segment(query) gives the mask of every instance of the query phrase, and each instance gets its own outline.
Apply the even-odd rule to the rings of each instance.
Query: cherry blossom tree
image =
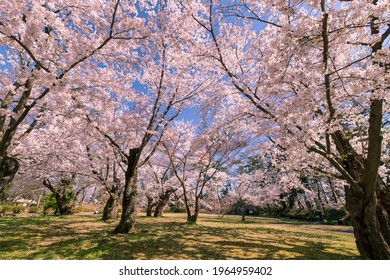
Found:
[[[14,155],[22,164],[20,172],[21,178],[27,179],[31,182],[36,182],[45,187],[54,194],[57,205],[57,211],[60,215],[71,214],[75,205],[78,195],[88,187],[91,181],[89,175],[85,148],[83,148],[83,143],[79,137],[74,136],[82,134],[74,126],[76,121],[68,115],[58,115],[54,118],[54,111],[50,118],[45,118],[45,125],[42,125],[31,132],[31,137],[28,138],[15,148]],[[69,192],[72,192],[72,197],[68,196]]]
[[[256,183],[252,181],[253,177],[247,174],[241,174],[235,181],[234,179],[234,184],[233,191],[230,193],[233,203],[238,205],[241,215],[241,220],[244,221],[246,220],[246,206],[255,206],[257,203],[259,198],[256,192],[257,187],[258,187]]]
[[[154,217],[161,217],[164,209],[172,199],[178,188],[173,179],[173,173],[170,162],[167,159],[162,152],[156,151],[155,153],[143,167],[140,172],[141,190],[146,199],[145,205],[147,210],[147,216],[152,216],[152,212],[154,208]]]
[[[246,145],[246,139],[241,134],[225,133],[228,131],[219,126],[219,122],[212,123],[213,125],[200,127],[200,131],[196,132],[196,127],[186,122],[179,121],[175,123],[175,126],[169,129],[162,142],[162,150],[168,157],[175,176],[181,187],[187,215],[187,222],[191,222],[196,223],[201,205],[201,201],[205,201],[204,198],[214,194],[215,184],[222,185],[223,181],[229,179],[224,170],[235,162],[239,153]]]
[[[135,228],[138,188],[138,172],[158,150],[166,154],[177,184],[181,186],[189,221],[196,221],[201,202],[209,189],[216,190],[223,178],[218,176],[227,163],[234,161],[233,153],[242,147],[240,132],[252,133],[257,148],[271,154],[275,173],[255,172],[250,180],[268,180],[269,187],[260,189],[265,201],[274,201],[275,194],[290,193],[300,188],[307,204],[324,197],[310,176],[317,174],[343,181],[346,185],[345,200],[352,219],[357,247],[363,258],[390,259],[389,135],[389,56],[389,4],[383,0],[358,1],[348,0],[293,1],[217,0],[137,1],[57,1],[0,2],[1,99],[0,118],[0,193],[8,186],[20,168],[35,170],[45,170],[57,172],[53,179],[88,171],[110,185],[116,196],[119,189],[118,179],[123,180],[123,215],[114,233],[127,233]],[[165,131],[184,108],[197,105],[202,108],[203,126],[196,129],[188,124],[178,124],[165,136]],[[80,126],[100,142],[82,143],[76,132],[66,133],[69,128]],[[105,153],[104,162],[97,163],[93,153]],[[336,192],[330,181],[322,186]],[[190,210],[191,191],[195,214]],[[58,151],[60,147],[68,149],[69,153]],[[73,118],[61,118],[71,112]],[[56,148],[53,139],[59,140]]]
[[[130,1],[107,1],[101,2],[91,1],[41,1],[35,0],[30,2],[17,1],[0,3],[0,41],[2,53],[0,58],[3,65],[0,76],[1,90],[0,135],[0,192],[11,182],[19,167],[19,162],[12,154],[13,149],[26,138],[39,122],[41,117],[52,104],[53,98],[59,101],[54,105],[66,106],[69,99],[78,93],[77,88],[85,88],[94,73],[93,69],[99,69],[99,60],[104,60],[106,56],[122,52],[123,48],[131,49],[133,44],[138,45],[137,41],[145,36],[143,20],[138,15],[136,4]]]
[[[103,221],[117,220],[118,216],[120,197],[123,191],[123,173],[121,168],[118,155],[116,155],[116,151],[103,140],[101,140],[98,145],[96,142],[93,144],[86,143],[86,150],[88,158],[90,162],[91,175],[104,187],[109,196],[103,210]]]
[[[350,187],[350,211],[355,234],[357,247],[363,258],[390,259],[389,224],[390,196],[383,178],[383,169],[380,165],[384,155],[382,147],[383,113],[387,111],[389,105],[385,98],[388,93],[389,50],[386,46],[390,33],[387,1],[278,1],[248,1],[227,2],[221,1],[203,1],[191,6],[188,1],[181,1],[183,7],[202,28],[210,43],[207,49],[203,49],[198,53],[217,66],[246,103],[252,105],[251,112],[255,123],[259,124],[259,131],[273,142],[276,148],[289,155],[289,164],[295,168],[306,168],[324,159],[331,163],[334,172],[343,177]],[[366,129],[367,137],[363,139],[351,133],[355,128]],[[359,126],[359,118],[366,126]]]
[[[149,10],[150,15],[145,23],[149,31],[148,36],[134,53],[130,50],[117,57],[111,57],[105,62],[109,66],[114,65],[115,71],[111,72],[112,76],[92,81],[102,86],[88,88],[89,95],[85,96],[87,106],[87,118],[90,128],[100,134],[119,153],[124,179],[124,187],[121,219],[113,233],[127,233],[135,228],[138,191],[138,169],[147,163],[156,150],[167,127],[180,113],[183,108],[194,102],[194,97],[209,90],[214,83],[207,74],[207,69],[198,64],[197,59],[191,53],[194,47],[189,39],[192,35],[188,30],[194,30],[195,25],[187,26],[193,22],[180,13],[180,5],[174,2],[159,2]]]

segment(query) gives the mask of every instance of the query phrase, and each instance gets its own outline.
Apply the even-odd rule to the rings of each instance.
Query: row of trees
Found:
[[[189,193],[193,192],[194,208],[187,208],[188,220],[195,222],[205,190],[229,172],[240,151],[253,155],[246,146],[250,144],[260,156],[267,156],[272,168],[251,174],[249,179],[239,178],[234,188],[248,194],[250,185],[264,186],[256,197],[282,197],[283,201],[293,188],[310,189],[307,178],[336,178],[336,185],[321,182],[324,198],[337,197],[338,180],[348,185],[345,198],[352,221],[358,249],[364,258],[390,259],[390,195],[388,187],[389,161],[389,104],[385,97],[389,95],[389,3],[380,0],[360,1],[241,1],[118,1],[40,1],[0,3],[1,84],[0,139],[0,193],[20,176],[30,180],[40,180],[49,186],[52,180],[74,175],[83,176],[101,184],[110,193],[109,214],[122,194],[123,213],[114,233],[127,233],[135,228],[139,184],[150,188],[152,179],[161,196],[169,194],[168,180],[175,181],[185,202]],[[201,113],[202,125],[193,126],[179,122],[171,126],[186,108],[197,108]],[[149,169],[141,179],[142,168]]]

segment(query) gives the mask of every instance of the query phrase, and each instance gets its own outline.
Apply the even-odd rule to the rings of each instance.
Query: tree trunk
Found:
[[[162,215],[163,210],[167,204],[170,198],[170,197],[174,191],[173,189],[168,189],[167,191],[166,189],[164,193],[160,195],[159,200],[158,202],[154,213],[154,217],[161,217]]]
[[[119,205],[120,188],[116,188],[112,187],[114,188],[109,192],[109,198],[107,201],[103,211],[103,221],[117,220],[118,216]]]
[[[187,219],[187,223],[192,223],[196,224],[197,223],[198,213],[193,213],[195,214],[190,215],[189,219]]]
[[[240,209],[241,217],[241,221],[244,222],[246,221],[245,204],[242,202],[240,202]]]
[[[146,215],[147,217],[151,217],[152,215],[152,209],[153,211],[152,206],[149,206],[149,204],[146,210]]]
[[[153,198],[149,196],[147,196],[147,202],[148,200],[146,211],[146,215],[147,217],[151,217],[152,216],[153,208],[156,204],[157,203],[153,202]]]
[[[362,257],[369,259],[390,259],[390,231],[388,209],[387,211],[382,200],[378,198],[377,193],[375,193],[371,196],[367,196],[364,190],[367,186],[361,183],[360,183],[358,188],[351,188],[350,201],[350,207],[349,211],[351,216],[357,247]],[[376,182],[376,188],[380,188],[379,184]]]
[[[0,194],[6,189],[13,179],[19,168],[19,163],[17,159],[11,157],[5,156],[0,158]]]
[[[190,222],[192,218],[191,210],[188,199],[187,194],[187,192],[185,187],[182,183],[183,193],[184,201],[187,217],[187,222]]]
[[[128,158],[127,169],[125,175],[125,182],[123,198],[122,207],[122,214],[120,222],[114,230],[113,233],[128,233],[135,230],[135,227],[137,211],[137,176],[138,169],[137,166],[139,158],[140,148],[135,148],[130,150],[130,154]]]
[[[351,217],[358,250],[363,258],[374,259],[390,259],[390,228],[389,224],[390,204],[390,193],[382,179],[378,174],[381,152],[381,128],[382,120],[383,100],[373,100],[370,107],[369,130],[368,136],[369,140],[367,155],[366,159],[356,153],[349,142],[348,137],[341,131],[336,131],[332,136],[335,141],[339,153],[344,156],[343,166],[350,176],[349,183],[350,183],[349,192],[350,196],[345,199],[348,201],[348,207]]]
[[[71,197],[67,198],[67,191],[71,191],[70,186],[74,179],[75,174],[74,176],[73,174],[72,179],[61,179],[57,186],[57,188],[53,186],[49,179],[44,179],[43,181],[43,185],[49,189],[54,194],[56,202],[57,208],[55,212],[55,214],[64,215],[68,215],[73,214],[74,211],[73,211],[77,197],[79,193],[80,192],[77,192],[69,194]]]
[[[331,178],[330,177],[326,178],[328,179],[329,187],[331,188],[332,196],[334,200],[334,201],[337,205],[339,202],[339,200],[335,189],[334,184]]]
[[[68,215],[73,214],[72,208],[72,204],[69,204],[66,200],[65,192],[56,192],[55,195],[56,203],[57,205],[57,209],[56,214],[63,215]]]
[[[197,197],[196,196],[194,208],[194,213],[189,215],[187,213],[187,223],[194,223],[196,224],[198,218],[199,210],[199,198]]]

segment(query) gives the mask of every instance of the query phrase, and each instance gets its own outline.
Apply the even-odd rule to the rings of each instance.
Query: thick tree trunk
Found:
[[[54,194],[56,202],[57,208],[55,212],[55,214],[64,215],[69,215],[74,213],[74,209],[76,200],[80,190],[78,192],[70,194],[72,196],[67,198],[67,191],[70,190],[70,186],[72,183],[74,179],[75,175],[74,176],[73,174],[72,179],[61,179],[56,188],[55,188],[49,180],[50,179],[44,179],[43,181],[43,185],[49,189]]]
[[[154,214],[154,217],[161,217],[164,209],[165,207],[168,203],[171,196],[174,191],[173,189],[167,189],[169,190],[165,190],[164,193],[160,195],[159,200],[156,207]]]
[[[148,205],[147,209],[146,210],[146,215],[147,217],[151,217],[152,215],[152,209],[153,211],[152,207]]]
[[[156,204],[156,202],[154,202],[152,197],[147,196],[147,201],[148,201],[146,209],[146,215],[147,217],[151,217],[152,215],[153,209]]]
[[[72,204],[69,204],[66,199],[65,192],[57,192],[56,191],[55,196],[57,207],[57,209],[56,214],[63,215],[69,215],[73,214]]]
[[[357,247],[362,257],[369,259],[390,259],[390,231],[388,209],[386,209],[382,200],[377,198],[377,192],[368,197],[364,190],[367,186],[361,183],[360,183],[358,188],[351,188],[350,203],[349,211],[351,216]],[[380,188],[379,184],[376,182],[376,188]]]
[[[113,188],[111,192],[109,192],[109,198],[107,201],[103,211],[103,221],[108,221],[117,220],[118,216],[119,204],[120,188]]]
[[[348,202],[348,207],[351,217],[358,250],[363,258],[374,259],[390,259],[390,228],[389,224],[390,204],[390,192],[384,182],[378,175],[378,170],[380,162],[381,150],[381,128],[383,100],[373,100],[370,107],[369,132],[369,143],[368,147],[367,158],[365,159],[356,153],[351,146],[347,137],[342,131],[335,132],[332,136],[335,141],[339,153],[344,156],[343,166],[348,173],[350,177],[349,197],[345,198]]]
[[[0,158],[0,194],[6,189],[13,179],[19,168],[19,163],[17,159],[11,157],[5,156]]]
[[[122,210],[122,214],[120,222],[116,228],[115,228],[113,233],[128,233],[135,230],[136,217],[137,213],[137,173],[137,168],[136,168],[133,175],[129,178],[126,178],[124,194],[123,195]]]
[[[198,213],[193,213],[195,214],[190,215],[189,219],[187,219],[187,222],[190,223],[195,223],[196,225],[198,217]]]
[[[187,223],[195,223],[196,225],[199,213],[199,201],[198,197],[196,197],[195,202],[194,209],[194,213],[192,214],[189,212],[187,212]]]
[[[163,205],[160,203],[158,203],[155,209],[153,216],[156,217],[162,217],[163,209],[165,205]]]
[[[137,167],[139,156],[140,148],[135,148],[130,150],[130,154],[128,158],[128,164],[127,169],[125,175],[125,183],[123,196],[122,209],[122,214],[120,222],[114,230],[113,233],[128,233],[135,230],[136,217],[137,213],[137,171],[138,173]]]
[[[186,189],[184,185],[182,185],[183,191],[183,195],[184,201],[187,217],[187,222],[191,221],[192,217],[191,210],[189,202],[187,195],[187,193]]]
[[[196,207],[195,206],[194,213],[190,215],[189,216],[187,219],[187,223],[192,223],[196,224],[197,222],[198,217],[199,213],[199,209]]]

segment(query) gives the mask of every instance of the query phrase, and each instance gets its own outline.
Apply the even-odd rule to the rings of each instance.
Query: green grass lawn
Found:
[[[212,215],[201,215],[197,225],[185,224],[185,214],[167,214],[161,218],[144,217],[142,212],[139,217],[136,232],[129,234],[114,235],[110,233],[118,223],[107,223],[100,221],[100,217],[92,215],[25,217],[0,218],[0,259],[95,259],[193,259],[197,260],[218,259],[357,259],[358,255],[351,227],[330,225],[312,224],[287,219],[258,217],[250,217],[247,222],[241,222],[239,216],[226,216],[221,220]]]

